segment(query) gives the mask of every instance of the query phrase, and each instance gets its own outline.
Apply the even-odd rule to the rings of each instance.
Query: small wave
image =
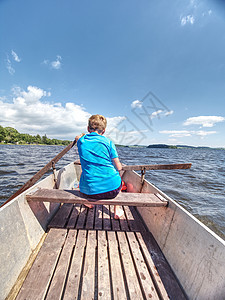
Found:
[[[220,167],[216,169],[218,170],[216,171],[220,172],[224,172],[225,171],[225,167]]]
[[[18,175],[18,171],[17,173],[14,169],[13,171],[9,170],[0,170],[0,176],[5,175]]]

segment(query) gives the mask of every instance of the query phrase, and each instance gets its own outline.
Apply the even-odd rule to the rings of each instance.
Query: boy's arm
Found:
[[[118,157],[114,158],[112,160],[115,167],[118,171],[121,171],[122,170],[122,166]]]
[[[122,163],[121,165],[120,161],[118,157],[116,158],[114,158],[112,159],[114,167],[115,167],[118,172],[119,170],[119,172],[121,176],[122,167]]]

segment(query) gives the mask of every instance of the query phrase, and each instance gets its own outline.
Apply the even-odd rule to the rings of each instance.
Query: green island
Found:
[[[180,145],[176,145],[158,144],[152,144],[147,146],[145,145],[122,145],[120,144],[115,146],[120,147],[137,148],[141,148],[158,149],[204,149],[225,150],[225,148],[221,147],[216,147],[198,146]]]
[[[44,137],[39,135],[39,134],[33,136],[33,135],[28,134],[20,133],[15,129],[12,127],[2,127],[0,124],[0,144],[4,144],[25,145],[33,145],[31,144],[38,145],[69,145],[71,141],[67,140],[53,139],[48,138],[45,133]]]
[[[222,148],[215,148],[203,146],[197,146],[181,145],[175,145],[159,144],[153,144],[146,147],[149,148],[157,148],[174,149],[186,149],[184,148],[189,149],[225,149],[221,147]]]

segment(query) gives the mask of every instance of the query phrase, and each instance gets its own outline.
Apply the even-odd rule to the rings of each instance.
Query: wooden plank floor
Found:
[[[16,300],[61,299],[82,299],[86,300],[97,299],[136,299],[186,299],[173,273],[150,232],[145,227],[135,207],[122,207],[124,211],[124,217],[120,220],[114,220],[113,206],[107,205],[96,205],[92,210],[81,205],[63,204],[49,225],[49,232],[40,251],[17,296]]]

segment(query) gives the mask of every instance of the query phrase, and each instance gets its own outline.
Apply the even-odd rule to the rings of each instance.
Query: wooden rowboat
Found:
[[[127,187],[127,191],[119,199],[109,202],[96,203],[93,209],[86,208],[83,204],[92,202],[92,199],[82,199],[77,190],[71,190],[80,178],[81,166],[76,163],[71,163],[60,170],[42,180],[26,190],[2,207],[0,209],[1,248],[0,255],[1,274],[0,287],[0,299],[106,299],[218,299],[225,299],[225,242],[173,200],[141,176],[133,171],[134,167],[124,167],[123,179]],[[120,220],[114,220],[113,215],[113,205],[118,202],[123,205],[124,217]],[[142,165],[139,169],[146,169]]]

